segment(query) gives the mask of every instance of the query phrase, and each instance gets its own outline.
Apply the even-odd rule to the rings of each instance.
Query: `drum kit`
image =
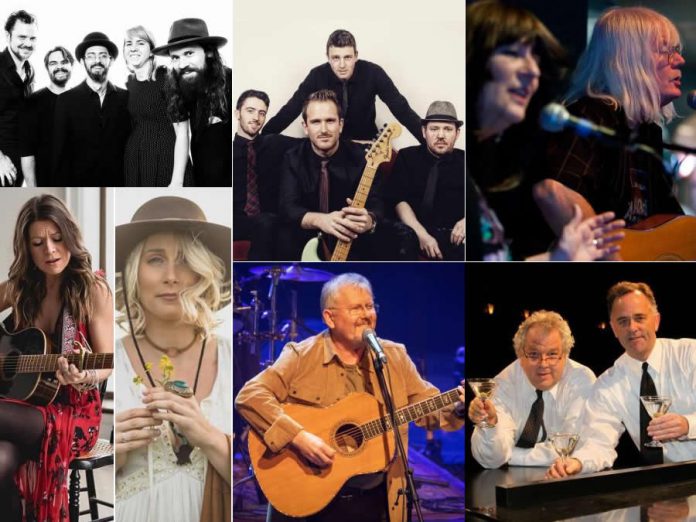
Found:
[[[295,283],[322,283],[332,278],[334,274],[322,270],[305,267],[298,264],[284,265],[254,266],[248,269],[250,276],[234,280],[233,326],[235,357],[241,365],[235,378],[243,379],[242,384],[261,370],[273,363],[275,359],[276,347],[279,343],[298,340],[302,332],[311,335],[318,333],[308,326],[299,316],[297,302],[297,291],[290,288],[290,317],[284,321],[279,321],[278,306],[278,291],[284,289],[286,285],[281,286],[282,282]],[[266,296],[261,296],[258,289],[264,285],[268,280],[268,291]],[[248,302],[242,301],[246,288],[251,288],[248,292]],[[267,345],[267,357],[262,358],[261,350]]]

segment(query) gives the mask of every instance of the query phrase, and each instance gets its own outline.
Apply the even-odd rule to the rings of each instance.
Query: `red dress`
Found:
[[[55,400],[47,406],[33,406],[43,414],[45,428],[38,459],[25,462],[18,470],[15,479],[25,504],[24,520],[28,522],[67,522],[69,518],[68,488],[69,466],[72,459],[82,453],[90,450],[97,443],[102,412],[100,396],[97,389],[80,392],[69,386],[63,386]],[[58,331],[62,333],[61,341],[63,354],[72,351],[74,338],[88,338],[85,325],[75,325],[69,315],[64,312],[62,328]]]

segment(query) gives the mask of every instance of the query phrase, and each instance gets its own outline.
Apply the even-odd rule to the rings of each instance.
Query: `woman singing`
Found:
[[[102,276],[92,271],[91,257],[85,248],[79,227],[62,201],[50,194],[32,197],[20,210],[14,232],[14,258],[7,281],[0,283],[0,310],[11,308],[12,313],[5,322],[6,328],[17,331],[33,327],[44,332],[51,353],[73,354],[78,348],[89,346],[96,353],[113,352],[113,309],[111,292]],[[101,414],[101,405],[97,387],[108,376],[111,370],[80,370],[61,356],[55,376],[60,386],[57,396],[49,405],[39,406],[18,400],[0,399],[0,505],[4,511],[2,520],[19,521],[23,520],[22,498],[25,519],[44,521],[66,521],[68,517],[68,498],[66,482],[70,462],[73,457],[92,448],[97,441]]]

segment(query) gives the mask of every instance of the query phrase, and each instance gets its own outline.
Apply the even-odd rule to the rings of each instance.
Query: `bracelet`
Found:
[[[87,375],[85,381],[81,383],[74,384],[73,386],[77,391],[82,392],[87,391],[93,389],[97,389],[99,384],[99,379],[96,370],[93,369],[85,371]]]

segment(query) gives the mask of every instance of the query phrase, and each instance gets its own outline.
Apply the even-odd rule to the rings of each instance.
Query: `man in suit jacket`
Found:
[[[53,186],[119,186],[123,184],[123,160],[125,144],[130,131],[130,120],[127,108],[128,92],[111,84],[107,79],[109,68],[118,55],[118,48],[104,33],[94,32],[88,34],[76,48],[74,57],[85,66],[87,77],[84,82],[59,96],[56,103],[53,139]]]

